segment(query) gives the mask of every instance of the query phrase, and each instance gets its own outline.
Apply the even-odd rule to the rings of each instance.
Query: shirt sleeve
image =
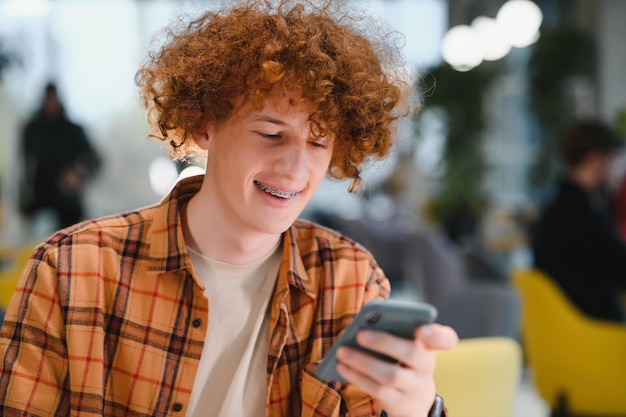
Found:
[[[69,415],[69,399],[64,388],[67,383],[68,367],[63,315],[58,294],[56,270],[53,264],[44,254],[39,258],[37,252],[27,263],[7,310],[0,334],[0,355],[2,362],[0,385],[0,403],[6,415],[58,416]]]

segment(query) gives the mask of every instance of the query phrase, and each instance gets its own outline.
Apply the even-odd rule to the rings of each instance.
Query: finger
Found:
[[[417,329],[415,334],[417,339],[428,349],[441,350],[448,350],[454,348],[457,344],[459,339],[457,333],[451,327],[435,323],[427,325],[421,326]]]
[[[390,362],[379,359],[366,352],[350,348],[342,348],[337,353],[339,362],[365,376],[370,380],[376,383],[392,387],[401,391],[405,388],[413,384],[416,376],[414,366],[406,367],[394,362]],[[434,369],[435,357],[433,353],[427,365],[430,369]]]
[[[414,361],[416,351],[415,341],[396,336],[386,332],[373,330],[363,330],[358,333],[356,338],[358,345],[368,349],[380,353],[393,359],[398,362],[408,364]]]
[[[401,401],[403,394],[394,388],[388,385],[382,384],[370,378],[366,375],[361,373],[357,370],[349,367],[343,364],[338,364],[337,371],[349,382],[373,398],[380,399],[385,399],[387,403],[396,403]]]
[[[401,412],[406,414],[407,406],[411,411],[411,416],[416,411],[420,416],[419,412],[419,404],[430,404],[435,395],[435,388],[432,376],[425,377],[420,375],[410,368],[404,368],[396,364],[384,363],[380,369],[374,365],[367,365],[364,356],[369,356],[370,361],[379,361],[365,353],[349,348],[343,348],[343,352],[338,351],[338,355],[344,362],[338,362],[337,369],[340,375],[353,385],[379,401],[382,407],[392,415],[396,414],[396,410],[405,410]]]
[[[404,394],[400,389],[408,384],[402,381],[408,376],[406,370],[404,370],[397,365],[381,361],[355,349],[344,348],[337,352],[340,360],[337,365],[337,371],[342,376],[350,383],[354,385],[374,398],[380,399],[384,398],[388,401],[399,401]],[[402,372],[394,374],[393,370],[395,367]],[[395,382],[391,382],[390,375],[395,375]],[[387,378],[383,377],[387,374]]]
[[[362,331],[357,334],[357,341],[359,345],[366,348],[383,354],[392,358],[403,365],[414,369],[420,372],[430,372],[434,367],[434,351],[429,352],[419,340],[411,340],[395,336],[385,332],[373,331]]]

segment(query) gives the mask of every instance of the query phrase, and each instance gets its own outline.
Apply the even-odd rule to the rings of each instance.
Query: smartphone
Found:
[[[356,335],[360,330],[369,329],[386,332],[407,339],[413,339],[416,328],[421,325],[434,322],[437,316],[437,311],[435,307],[429,304],[420,302],[394,299],[374,300],[366,303],[348,326],[342,333],[318,366],[316,373],[321,380],[345,381],[336,371],[337,360],[336,355],[337,349],[341,346],[349,346],[360,350],[386,361],[395,362],[395,360],[379,353],[360,347],[356,341]]]

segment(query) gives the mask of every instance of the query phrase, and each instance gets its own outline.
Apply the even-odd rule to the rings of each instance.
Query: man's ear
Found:
[[[192,138],[200,148],[204,150],[208,150],[210,145],[211,130],[210,130],[209,126],[205,126],[207,127],[197,129],[192,132]]]

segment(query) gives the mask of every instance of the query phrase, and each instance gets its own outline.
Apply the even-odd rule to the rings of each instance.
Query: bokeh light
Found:
[[[540,8],[533,2],[529,0],[510,0],[502,5],[497,14],[496,20],[499,30],[508,42],[515,47],[525,47],[531,45],[539,39],[538,33],[543,19],[543,15]]]
[[[536,42],[540,36],[539,29],[543,20],[543,15],[540,8],[531,0],[509,0],[501,6],[495,19],[485,16],[478,16],[468,25],[458,25],[449,29],[443,37],[441,51],[443,60],[459,71],[467,71],[479,65],[483,60],[490,61],[498,60],[506,56],[513,47],[523,48]]]
[[[482,44],[483,54],[483,59],[489,61],[499,60],[508,54],[511,49],[511,46],[502,35],[496,20],[485,16],[478,16],[471,22],[471,27],[475,29],[477,34],[479,37]]]
[[[175,184],[178,178],[178,173],[174,162],[165,157],[157,157],[149,164],[149,179],[152,190],[159,196],[165,196]]]
[[[442,43],[442,56],[444,60],[457,70],[462,71],[467,71],[475,67],[481,63],[483,59],[483,53],[481,40],[475,29],[467,25],[459,25],[450,29],[444,36]]]

